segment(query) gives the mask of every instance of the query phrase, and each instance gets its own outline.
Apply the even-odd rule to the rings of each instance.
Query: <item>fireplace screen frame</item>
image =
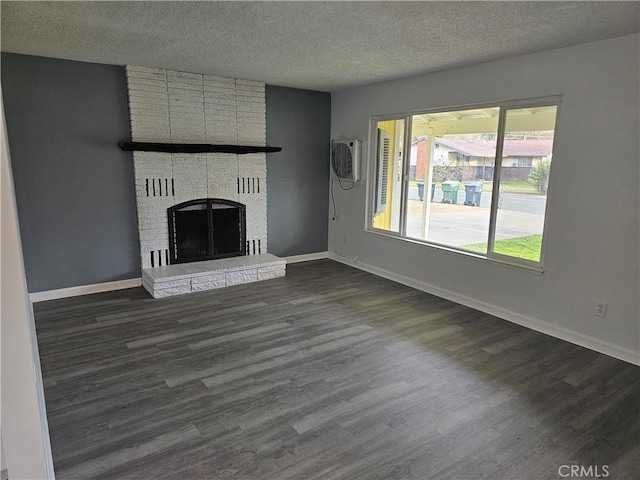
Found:
[[[246,247],[246,205],[232,200],[216,198],[203,198],[186,201],[167,208],[169,241],[169,264],[176,264],[187,263],[239,256],[243,256],[247,254]],[[189,206],[204,205],[207,213],[207,221],[208,255],[188,258],[178,258],[178,252],[176,242],[176,229],[175,214]],[[214,236],[213,205],[224,205],[238,209],[239,213],[239,247],[238,251],[224,254],[214,254]]]

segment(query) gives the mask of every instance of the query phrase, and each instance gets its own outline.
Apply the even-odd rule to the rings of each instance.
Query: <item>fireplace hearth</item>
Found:
[[[193,262],[246,255],[246,205],[228,199],[209,198],[188,201],[178,204],[167,209],[169,234],[169,262],[173,264]]]

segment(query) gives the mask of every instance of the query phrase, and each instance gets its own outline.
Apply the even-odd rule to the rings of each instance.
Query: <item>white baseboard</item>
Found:
[[[450,291],[386,270],[350,259],[330,252],[328,258],[367,272],[428,293],[469,307],[548,335],[595,351],[635,365],[640,365],[640,353],[572,330],[517,313],[510,310]]]
[[[83,295],[130,288],[141,286],[142,282],[141,278],[130,279],[96,284],[78,286],[40,292],[29,293],[29,297],[32,303]]]
[[[323,252],[319,252],[307,254],[296,255],[294,256],[284,257],[288,264],[290,263],[294,263],[310,261],[322,259],[325,259],[329,257],[329,252],[325,251]]]
[[[29,297],[32,303],[96,293],[137,287],[142,285],[141,278],[132,279],[96,284],[79,286],[60,289],[47,291],[30,293]],[[323,259],[328,258],[328,251],[285,257],[283,258],[289,263],[295,263]]]

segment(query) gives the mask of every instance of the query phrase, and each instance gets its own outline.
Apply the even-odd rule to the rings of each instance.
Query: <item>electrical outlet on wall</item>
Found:
[[[606,317],[607,307],[608,306],[607,302],[596,302],[594,306],[594,314],[597,316],[602,317]]]

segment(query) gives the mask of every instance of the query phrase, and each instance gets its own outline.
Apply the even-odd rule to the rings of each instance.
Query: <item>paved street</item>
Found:
[[[482,192],[480,207],[464,206],[465,193],[463,188],[458,193],[457,204],[441,203],[442,193],[441,189],[436,189],[432,205],[427,237],[431,241],[453,246],[459,246],[469,244],[486,242],[488,238],[489,217],[490,211],[490,192]],[[533,195],[504,193],[498,215],[496,233],[496,239],[514,238],[536,234],[541,234],[543,230],[544,212],[546,197]],[[422,212],[423,202],[419,201],[417,187],[410,187],[409,192],[409,201],[407,231],[407,235],[416,238],[421,238]]]
[[[543,215],[546,203],[546,196],[542,196],[526,194],[520,194],[504,193],[501,208],[505,210],[510,210]],[[491,200],[491,192],[482,192],[480,206],[489,208]],[[409,187],[409,200],[419,200],[418,191],[418,187]],[[462,186],[458,192],[457,203],[463,205],[465,198],[465,192]],[[442,190],[436,188],[434,196],[434,203],[440,203],[442,199]]]

